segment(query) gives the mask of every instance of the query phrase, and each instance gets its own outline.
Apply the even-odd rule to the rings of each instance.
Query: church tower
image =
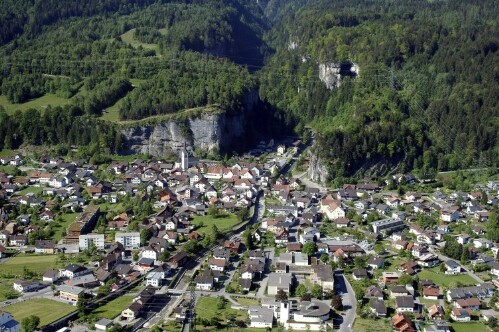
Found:
[[[281,302],[280,307],[280,314],[279,323],[285,325],[289,319],[290,317],[290,302],[286,301],[285,302]]]
[[[188,153],[186,149],[185,145],[184,143],[184,147],[181,152],[181,167],[182,171],[186,171],[189,167],[189,158]]]

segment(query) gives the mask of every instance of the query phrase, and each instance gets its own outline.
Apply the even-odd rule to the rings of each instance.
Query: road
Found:
[[[298,178],[299,178],[302,183],[307,187],[312,188],[317,188],[321,191],[323,192],[327,192],[328,190],[328,188],[323,186],[322,185],[312,181],[305,176],[309,173],[306,171],[295,177]]]
[[[459,262],[442,254],[441,253],[436,251],[431,247],[428,250],[437,256],[440,260],[444,262],[448,260],[453,260],[457,262],[459,265]],[[462,269],[464,269],[467,274],[472,278],[479,283],[484,283],[484,281],[475,274],[474,274],[472,270],[462,267],[462,265],[461,264]]]
[[[341,275],[335,276],[335,287],[342,295],[342,300],[343,306],[346,310],[345,316],[340,316],[341,318],[339,330],[341,332],[351,332],[356,315],[356,311],[357,303],[354,291],[351,285],[345,276],[343,274]]]

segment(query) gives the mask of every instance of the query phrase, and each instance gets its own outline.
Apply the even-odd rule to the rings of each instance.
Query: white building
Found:
[[[140,233],[138,232],[117,232],[115,236],[115,242],[120,242],[126,249],[139,248],[140,246]]]
[[[80,250],[88,249],[89,248],[93,245],[98,249],[104,249],[104,234],[96,234],[92,233],[90,234],[80,235],[79,238],[79,246]]]
[[[146,280],[146,285],[149,285],[157,288],[161,287],[163,278],[164,277],[164,273],[160,272],[151,272],[147,275]]]
[[[274,317],[274,313],[272,309],[261,307],[255,306],[251,306],[248,310],[248,315],[251,322],[249,327],[260,328],[272,328],[273,324]]]

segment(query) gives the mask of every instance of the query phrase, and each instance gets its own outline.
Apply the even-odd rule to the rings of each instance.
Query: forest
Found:
[[[93,136],[96,128],[116,128],[115,124],[99,120],[105,110],[116,104],[120,120],[136,120],[155,115],[168,114],[199,106],[219,105],[227,111],[242,112],[246,95],[257,90],[261,100],[259,105],[275,123],[265,123],[266,128],[287,126],[300,136],[310,129],[317,134],[314,150],[327,165],[331,178],[346,178],[386,172],[413,171],[422,176],[432,176],[435,172],[481,166],[496,166],[499,159],[499,104],[498,7],[494,1],[480,0],[405,1],[379,0],[277,0],[255,1],[233,0],[194,0],[189,2],[170,0],[105,0],[77,1],[5,0],[0,6],[0,53],[3,57],[0,93],[14,106],[51,94],[67,100],[67,104],[16,113],[0,111],[0,148],[15,148],[25,144],[73,144],[119,151],[121,138],[111,129],[105,137]],[[319,64],[341,64],[354,63],[359,69],[357,77],[342,77],[339,87],[329,90],[319,77]]]

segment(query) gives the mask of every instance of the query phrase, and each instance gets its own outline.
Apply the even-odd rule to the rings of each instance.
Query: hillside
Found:
[[[493,1],[481,0],[414,1],[396,2],[389,0],[277,0],[255,1],[233,0],[160,1],[144,0],[94,0],[85,2],[25,0],[3,2],[0,6],[0,52],[3,56],[0,104],[8,112],[0,112],[0,149],[16,148],[23,144],[76,145],[89,146],[88,153],[119,152],[124,139],[114,123],[176,113],[189,108],[217,105],[231,114],[244,113],[247,95],[259,90],[260,101],[254,105],[265,117],[254,127],[264,127],[263,133],[293,129],[303,136],[309,127],[317,134],[313,160],[327,170],[329,180],[362,175],[413,170],[423,175],[438,171],[496,164],[499,159],[498,129],[499,125],[498,8]],[[95,128],[108,128],[97,134]]]

